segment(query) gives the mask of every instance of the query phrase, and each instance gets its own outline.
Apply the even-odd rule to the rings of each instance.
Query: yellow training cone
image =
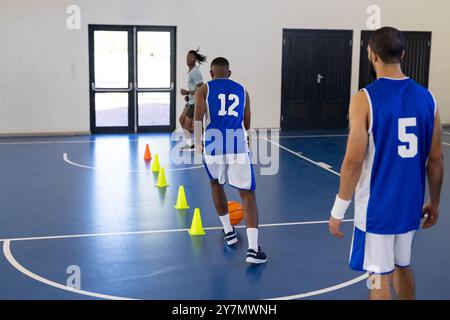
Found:
[[[188,205],[186,197],[185,192],[184,186],[180,185],[182,186],[179,186],[177,201],[175,207],[178,211],[179,210],[189,209],[189,205]]]
[[[194,214],[190,230],[188,231],[191,236],[205,235],[205,232],[202,225],[202,222],[199,208],[195,208]]]
[[[154,186],[161,188],[163,188],[169,186],[166,181],[166,179],[164,169],[162,166],[159,171],[159,172],[156,185]]]
[[[159,172],[160,170],[159,158],[157,154],[155,154],[153,159],[152,166],[151,168],[152,172]]]

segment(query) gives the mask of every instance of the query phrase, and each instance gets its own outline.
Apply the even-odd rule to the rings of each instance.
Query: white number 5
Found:
[[[403,158],[412,158],[416,156],[418,152],[418,139],[416,135],[411,133],[406,132],[407,127],[414,127],[417,125],[416,118],[400,118],[398,122],[398,139],[404,143],[408,143],[408,146],[402,145],[398,146],[398,154]]]

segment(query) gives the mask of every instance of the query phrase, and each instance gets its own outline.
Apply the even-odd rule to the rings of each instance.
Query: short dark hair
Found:
[[[199,53],[200,48],[196,49],[198,50],[191,50],[187,53],[189,54],[193,54],[195,57],[196,61],[200,62],[198,63],[200,64],[206,61],[207,57],[206,56]]]
[[[382,60],[384,62],[389,64],[394,63],[400,63],[403,53],[405,49],[405,40],[404,36],[401,31],[395,28],[391,27],[383,27],[373,32],[371,36],[369,41],[369,45],[372,51],[376,53]]]
[[[222,57],[216,57],[211,63],[211,67],[214,66],[220,66],[225,68],[229,68],[229,62],[226,58]]]

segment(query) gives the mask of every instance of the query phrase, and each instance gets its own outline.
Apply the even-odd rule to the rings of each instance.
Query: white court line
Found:
[[[450,146],[450,144],[445,142],[442,142],[443,145]]]
[[[102,294],[84,290],[77,289],[63,285],[38,275],[29,270],[20,264],[14,257],[11,252],[10,243],[13,241],[51,239],[55,239],[93,236],[112,235],[137,234],[163,232],[177,232],[186,231],[189,229],[173,229],[169,230],[159,230],[139,232],[107,233],[101,234],[79,235],[47,237],[22,238],[1,240],[3,242],[3,252],[6,258],[11,265],[20,272],[29,277],[39,282],[59,289],[79,294],[103,299],[118,300],[136,300],[138,299]],[[364,280],[369,276],[365,274],[349,281],[336,285],[322,289],[304,293],[288,296],[272,298],[265,300],[287,300],[300,299],[318,295],[338,290]],[[265,224],[259,226],[261,227],[285,226],[294,225],[324,224],[329,221],[309,221],[305,222],[280,223],[274,224]],[[204,229],[211,230],[222,229],[222,227],[213,227]],[[349,222],[354,220],[343,220],[343,222]],[[238,226],[238,228],[245,228],[245,226]]]
[[[304,135],[294,136],[296,135],[288,136],[284,136],[280,135],[279,137],[280,139],[287,138],[327,138],[342,137],[346,137],[349,135],[345,134],[336,134],[334,135]]]
[[[79,164],[72,161],[68,158],[68,154],[67,153],[63,153],[63,160],[67,163],[71,165],[87,169],[104,171],[119,172],[126,172],[147,173],[152,171],[150,169],[142,170],[127,170],[113,169],[101,168]],[[165,169],[165,172],[180,171],[196,169],[202,168],[205,166],[201,165],[189,167],[181,168],[171,168]]]
[[[263,139],[271,143],[288,152],[302,159],[319,167],[325,170],[338,176],[340,176],[341,175],[337,172],[329,168],[328,168],[319,162],[317,162],[304,156],[301,154],[279,144],[267,138],[263,137],[262,139]]]
[[[442,131],[443,134],[450,135],[450,132]]]
[[[332,167],[332,166],[323,162],[317,162],[317,164],[323,168],[327,169],[331,169]]]
[[[268,300],[288,300],[301,299],[326,293],[338,290],[352,285],[365,280],[369,277],[367,273],[358,277],[343,283],[337,285],[322,289],[305,293],[292,295],[288,296],[274,298],[270,299],[265,299]]]
[[[6,258],[11,265],[19,271],[25,275],[35,280],[50,286],[70,292],[79,294],[98,298],[102,299],[117,300],[136,300],[129,298],[109,295],[92,292],[78,289],[63,285],[40,276],[34,273],[27,269],[18,262],[14,257],[11,252],[10,245],[10,240],[8,240],[3,242],[3,252]]]
[[[92,140],[62,140],[60,141],[26,141],[6,142],[0,142],[0,145],[35,145],[44,144],[61,144],[80,143],[93,143],[98,141]],[[135,140],[123,140],[126,141],[137,141]]]
[[[18,141],[0,142],[0,145],[32,145],[37,144],[35,145],[44,144],[75,144],[85,143],[108,142],[115,142],[114,138],[110,138],[112,140],[62,140],[48,141],[50,140],[44,141]],[[295,136],[297,135],[285,136],[279,136],[279,138],[322,138],[341,137],[345,137],[349,135],[337,134],[335,135],[301,135]],[[129,139],[117,138],[119,139],[128,142],[144,141],[148,137],[143,137],[139,139]],[[255,137],[252,139],[257,139],[260,137]]]
[[[179,229],[151,230],[120,232],[99,233],[83,234],[62,235],[54,236],[46,236],[30,237],[16,238],[0,239],[0,242],[9,241],[22,241],[45,240],[59,239],[80,238],[92,237],[113,236],[133,235],[152,234],[163,233],[186,232],[190,229],[186,228],[181,228]],[[326,219],[321,221],[314,221],[292,222],[284,223],[264,224],[260,224],[260,228],[269,227],[292,226],[299,225],[304,225],[325,224],[329,222]],[[205,227],[204,230],[219,230],[223,229],[223,227]],[[354,219],[347,219],[342,222],[352,222]],[[245,226],[238,226],[235,228],[245,228]]]

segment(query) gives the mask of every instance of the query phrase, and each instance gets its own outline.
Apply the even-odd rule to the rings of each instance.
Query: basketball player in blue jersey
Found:
[[[415,299],[415,286],[413,273],[410,267],[413,240],[424,216],[423,228],[429,228],[438,222],[440,198],[443,177],[443,156],[441,144],[441,125],[436,102],[431,92],[403,74],[401,64],[405,51],[404,36],[395,28],[385,27],[374,32],[369,42],[368,52],[370,63],[378,79],[355,95],[352,100],[349,113],[350,130],[345,158],[341,169],[340,188],[331,212],[329,227],[330,233],[339,238],[343,237],[340,226],[352,198],[355,193],[355,225],[350,258],[350,268],[360,271],[366,271],[375,276],[371,278],[374,285],[370,290],[370,298],[374,300],[383,299]],[[424,205],[426,175],[429,183],[429,201]]]
[[[228,184],[239,190],[246,216],[248,243],[249,247],[246,259],[247,263],[261,264],[267,262],[267,257],[258,244],[258,211],[255,194],[255,179],[247,142],[247,131],[250,127],[251,116],[249,95],[242,85],[229,79],[231,72],[229,68],[229,62],[224,58],[218,57],[211,62],[211,74],[212,80],[197,90],[195,96],[195,110],[194,114],[195,130],[195,142],[196,150],[203,153],[204,165],[211,182],[212,196],[216,209],[224,229],[224,240],[227,245],[233,245],[238,241],[236,232],[231,224],[228,212],[227,199],[223,186],[228,178]],[[204,117],[206,120],[204,134],[205,145],[203,150],[200,130]]]

